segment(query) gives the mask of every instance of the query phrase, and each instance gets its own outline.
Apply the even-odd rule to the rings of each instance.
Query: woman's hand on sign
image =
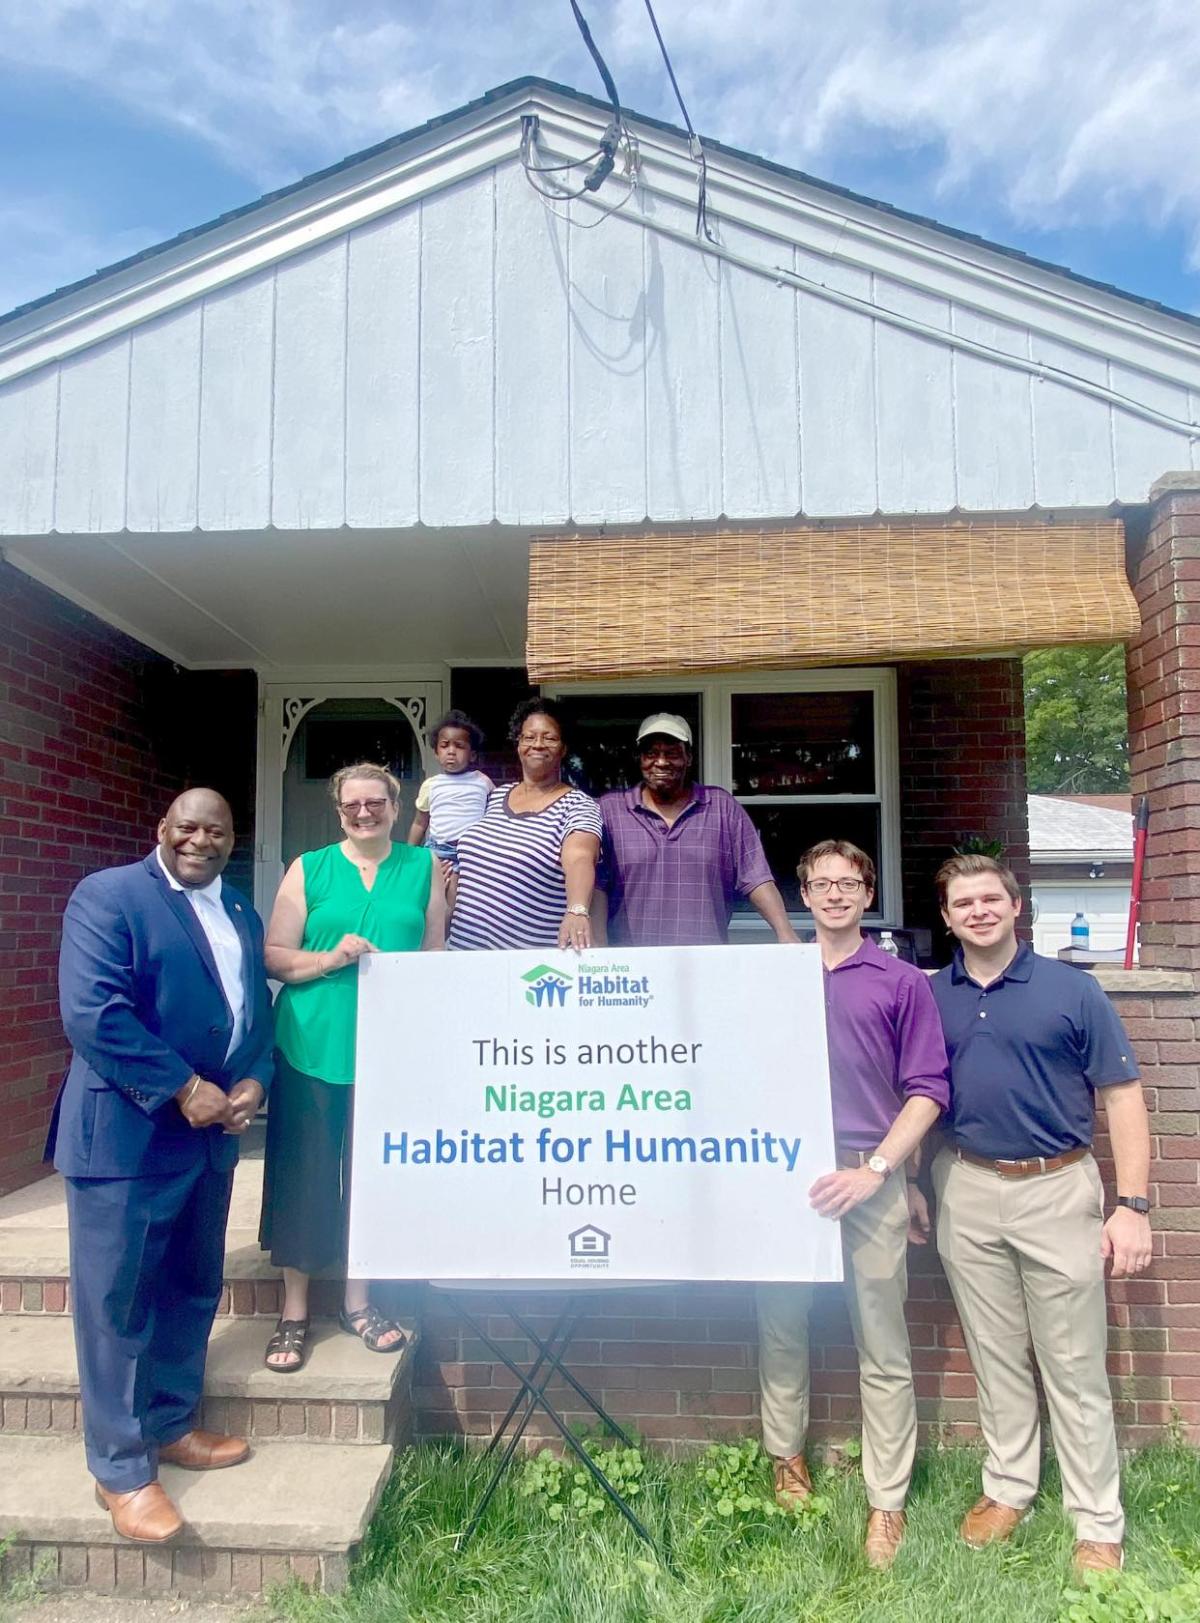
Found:
[[[823,1175],[816,1180],[809,1190],[810,1203],[819,1215],[832,1219],[839,1219],[878,1192],[885,1181],[881,1174],[872,1171],[869,1167],[865,1166]]]
[[[563,916],[558,935],[558,945],[560,949],[570,949],[580,952],[592,946],[591,922],[588,915],[568,911]]]
[[[346,933],[336,946],[325,954],[327,961],[326,973],[331,973],[357,961],[361,956],[379,951],[368,939],[357,934]]]

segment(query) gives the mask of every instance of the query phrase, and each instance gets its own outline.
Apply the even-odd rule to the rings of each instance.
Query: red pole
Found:
[[[1130,905],[1124,963],[1125,970],[1132,968],[1139,920],[1145,856],[1149,817],[1149,799],[1144,794],[1140,800],[1135,820],[1135,835]]]

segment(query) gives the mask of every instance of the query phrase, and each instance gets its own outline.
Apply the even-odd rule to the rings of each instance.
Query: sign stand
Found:
[[[659,1555],[653,1537],[573,1433],[545,1392],[554,1374],[560,1375],[610,1432],[627,1447],[633,1447],[630,1437],[562,1363],[585,1310],[578,1294],[570,1294],[547,1337],[541,1337],[499,1289],[493,1299],[499,1312],[510,1319],[537,1354],[528,1370],[522,1370],[465,1304],[463,1288],[447,1282],[432,1282],[435,1288],[446,1292],[463,1321],[517,1380],[520,1388],[486,1448],[484,1458],[490,1457],[500,1444],[521,1407],[523,1411],[505,1446],[504,1451],[467,1525],[455,1540],[455,1551],[462,1551],[477,1529],[536,1409],[544,1411],[567,1445],[636,1534]]]

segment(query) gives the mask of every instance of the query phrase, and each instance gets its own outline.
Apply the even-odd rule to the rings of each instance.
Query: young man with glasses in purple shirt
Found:
[[[817,1178],[808,1195],[817,1213],[842,1223],[846,1297],[859,1360],[864,1482],[870,1507],[864,1554],[874,1568],[890,1567],[905,1533],[904,1508],[915,1454],[917,1419],[906,1316],[908,1240],[925,1243],[930,1221],[922,1194],[906,1176],[908,1160],[949,1102],[948,1064],[937,1008],[923,972],[883,951],[861,932],[861,919],[874,898],[875,869],[868,855],[846,840],[826,840],[806,851],[798,866],[804,903],[809,907],[823,962],[832,1107],[838,1169]],[[801,1501],[813,1492],[803,1452],[809,1417],[808,1316],[813,1287],[807,1284],[768,1283],[757,1286],[763,1442],[775,1461],[776,1497],[783,1503]]]
[[[603,865],[596,882],[608,902],[608,939],[611,945],[658,946],[725,944],[732,911],[739,897],[747,898],[782,943],[797,941],[755,828],[747,812],[728,791],[691,781],[692,733],[685,718],[661,712],[643,720],[637,736],[642,779],[634,788],[606,793],[600,802],[604,825]]]

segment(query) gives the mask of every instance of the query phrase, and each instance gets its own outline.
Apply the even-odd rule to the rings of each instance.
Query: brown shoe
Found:
[[[98,1505],[110,1512],[114,1529],[120,1536],[132,1542],[150,1544],[163,1543],[175,1537],[183,1527],[183,1519],[176,1506],[159,1483],[155,1481],[129,1492],[111,1492],[96,1483],[95,1494]]]
[[[194,1428],[172,1443],[159,1447],[159,1461],[195,1471],[225,1468],[241,1463],[248,1458],[250,1451],[249,1444],[242,1438],[215,1433]]]
[[[1006,1541],[1025,1517],[1025,1512],[1000,1503],[984,1494],[965,1516],[960,1526],[960,1535],[963,1541],[973,1548],[981,1548],[989,1544]]]
[[[871,1508],[868,1520],[864,1550],[868,1566],[882,1571],[892,1565],[904,1537],[906,1525],[906,1518],[904,1510],[892,1511]]]
[[[793,1508],[807,1500],[814,1492],[805,1459],[802,1452],[785,1459],[776,1459],[774,1463],[774,1485],[776,1502],[785,1509]]]
[[[1121,1543],[1080,1540],[1074,1545],[1073,1568],[1076,1577],[1081,1578],[1088,1572],[1100,1572],[1120,1570],[1124,1563],[1124,1551]]]

